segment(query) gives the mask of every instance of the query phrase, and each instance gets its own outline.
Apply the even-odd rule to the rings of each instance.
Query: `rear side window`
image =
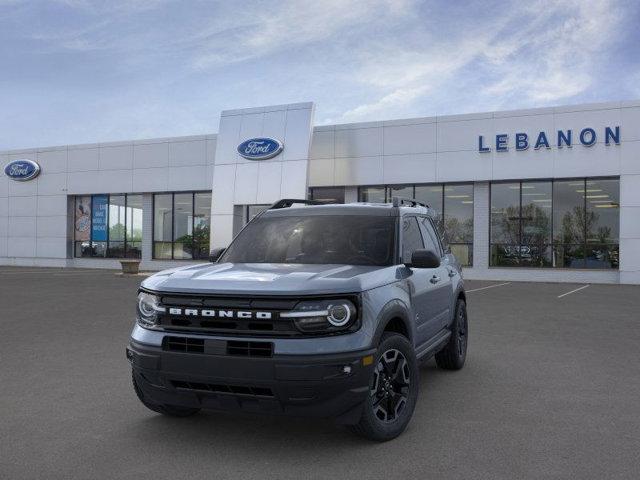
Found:
[[[403,234],[402,235],[402,259],[403,263],[410,263],[413,252],[418,249],[423,249],[424,247],[422,236],[417,221],[416,217],[405,217],[402,221]]]
[[[434,229],[432,222],[426,217],[422,217],[420,220],[423,230],[423,234],[425,244],[425,248],[431,250],[442,257],[442,250]]]

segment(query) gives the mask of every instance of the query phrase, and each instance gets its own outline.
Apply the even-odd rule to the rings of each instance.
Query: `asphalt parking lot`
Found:
[[[166,418],[144,409],[132,390],[124,349],[132,324],[136,288],[143,277],[121,277],[109,271],[68,270],[0,267],[0,479],[173,478],[329,478],[566,479],[638,479],[640,467],[640,286],[626,286],[481,282],[467,281],[470,327],[470,348],[466,366],[461,372],[440,372],[431,361],[422,367],[421,394],[412,422],[403,436],[384,445],[367,442],[328,422],[275,417],[205,413],[186,419]]]

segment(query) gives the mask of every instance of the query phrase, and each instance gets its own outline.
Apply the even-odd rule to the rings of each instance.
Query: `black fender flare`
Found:
[[[377,324],[372,341],[372,346],[375,347],[379,344],[385,329],[391,320],[397,318],[401,320],[404,326],[410,343],[413,344],[414,332],[413,324],[410,317],[410,311],[406,304],[400,300],[395,299],[388,302],[381,310],[378,315]]]

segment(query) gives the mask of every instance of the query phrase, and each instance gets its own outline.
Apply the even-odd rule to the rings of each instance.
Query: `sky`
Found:
[[[226,109],[309,101],[316,102],[315,124],[330,124],[634,99],[640,99],[640,1],[575,0],[555,1],[355,0],[198,1],[182,0],[60,0],[34,1],[0,0],[0,150],[45,146],[212,133],[217,132],[220,112]]]

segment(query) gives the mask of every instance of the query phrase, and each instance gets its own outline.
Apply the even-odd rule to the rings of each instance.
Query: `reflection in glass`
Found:
[[[470,265],[472,261],[473,227],[473,184],[459,184],[457,185],[444,185],[444,203],[443,207],[444,217],[444,233],[451,250],[461,263],[463,265]]]
[[[609,244],[617,244],[619,240],[619,180],[605,179],[607,180],[587,180],[585,193],[587,215],[586,232],[586,243]]]
[[[197,259],[204,259],[208,258],[210,242],[210,223],[211,201],[211,193],[206,192],[204,193],[194,193],[194,214],[193,237],[193,257]]]
[[[172,202],[172,194],[155,194],[154,199],[154,258],[161,259],[171,259],[172,255],[171,251],[172,247],[172,217],[173,213]]]
[[[385,203],[386,199],[385,193],[387,189],[384,187],[363,187],[359,189],[359,202],[380,203]]]
[[[570,180],[568,181],[555,181],[553,187],[553,221],[554,243],[561,244],[583,244],[585,239],[585,200],[584,196],[585,180]]]
[[[520,182],[513,183],[492,183],[491,188],[490,236],[491,247],[490,252],[491,259],[490,266],[515,266],[519,265],[520,251]]]
[[[540,267],[551,265],[552,219],[552,182],[522,182],[521,187],[521,215],[520,265]]]
[[[491,243],[503,244],[515,246],[519,246],[520,226],[520,188],[519,183],[495,183],[491,185]]]
[[[124,257],[125,226],[126,219],[125,202],[125,195],[109,195],[108,218],[108,251],[107,255],[110,257]]]
[[[341,204],[345,203],[345,191],[344,187],[315,187],[310,189],[310,199],[315,200],[319,200],[328,203],[336,203]]]
[[[143,221],[143,202],[142,195],[127,195],[126,202],[126,256],[129,258],[141,258]]]
[[[444,227],[442,214],[443,212],[443,185],[439,184],[440,185],[421,185],[415,187],[415,199],[428,205],[435,213],[434,220],[440,232],[444,232]]]
[[[405,185],[403,186],[395,186],[389,187],[389,190],[387,194],[387,198],[390,203],[393,197],[400,197],[408,199],[414,199],[414,187],[411,185]]]
[[[619,216],[619,179],[576,179],[575,180],[496,183],[491,184],[491,227],[490,266],[518,266],[601,269],[618,268]]]
[[[188,259],[192,258],[193,206],[193,193],[181,193],[174,195],[174,203],[173,238],[174,242],[173,249],[173,259]]]
[[[74,230],[74,238],[75,242],[74,253],[75,257],[86,257],[91,256],[91,244],[90,240],[91,230],[91,196],[76,196],[75,201]]]

